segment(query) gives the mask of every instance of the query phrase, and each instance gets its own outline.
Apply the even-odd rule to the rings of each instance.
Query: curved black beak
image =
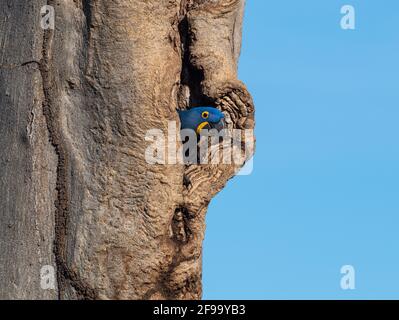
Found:
[[[209,123],[209,125],[211,128],[212,129],[217,129],[215,130],[220,131],[224,129],[225,129],[226,125],[225,120],[224,122],[224,118],[222,119],[217,123]]]

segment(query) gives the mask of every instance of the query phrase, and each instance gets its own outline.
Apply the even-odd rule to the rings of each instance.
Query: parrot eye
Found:
[[[202,118],[207,119],[209,116],[209,112],[208,111],[204,111],[203,113],[202,111]]]

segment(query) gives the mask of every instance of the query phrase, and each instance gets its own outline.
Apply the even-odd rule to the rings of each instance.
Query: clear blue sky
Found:
[[[208,214],[203,263],[204,299],[364,299],[399,298],[399,0],[326,1],[314,0],[247,0],[243,35],[243,44],[239,73],[253,95],[256,106],[257,133],[257,151],[252,175],[235,177],[211,203]],[[356,12],[356,30],[342,30],[340,26],[340,7],[346,4],[354,5]],[[356,269],[356,289],[344,291],[340,287],[340,268],[348,263]]]

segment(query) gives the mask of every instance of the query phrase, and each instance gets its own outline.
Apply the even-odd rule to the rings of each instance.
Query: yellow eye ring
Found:
[[[202,118],[207,119],[209,116],[209,112],[208,111],[204,111],[203,113],[202,111]]]

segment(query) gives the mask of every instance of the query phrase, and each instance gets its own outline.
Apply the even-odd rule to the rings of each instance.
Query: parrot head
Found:
[[[220,131],[225,128],[224,115],[221,111],[213,107],[209,106],[205,106],[201,107],[195,107],[191,109],[187,110],[178,110],[179,114],[181,123],[181,129],[191,129],[195,131],[199,135],[202,129],[206,129],[210,130],[212,129],[216,129]]]

